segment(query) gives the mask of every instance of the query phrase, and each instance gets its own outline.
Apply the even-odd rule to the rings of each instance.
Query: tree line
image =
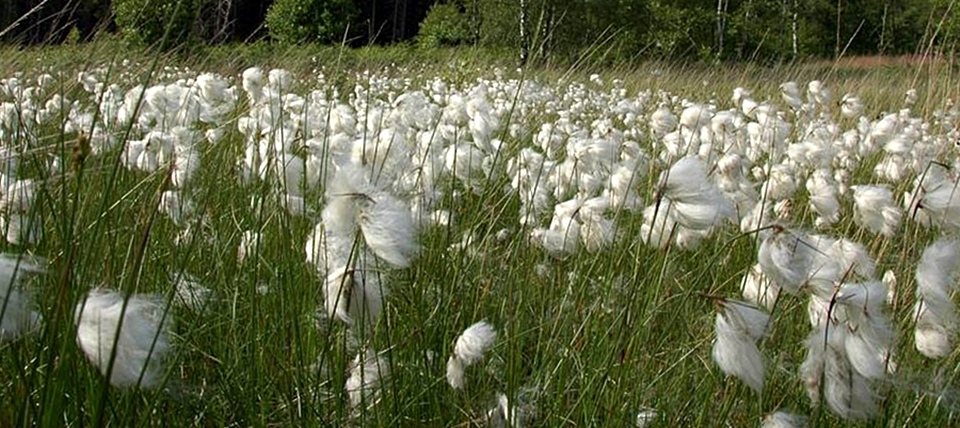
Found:
[[[89,40],[107,32],[127,35],[139,42],[169,48],[194,43],[212,44],[269,40],[280,43],[346,43],[352,46],[415,43],[429,46],[472,45],[517,48],[524,58],[545,58],[556,55],[580,56],[598,53],[623,58],[651,56],[700,59],[777,61],[845,55],[900,54],[919,52],[929,47],[952,51],[960,26],[953,0],[407,0],[3,0],[0,4],[0,42],[23,44],[44,44]]]

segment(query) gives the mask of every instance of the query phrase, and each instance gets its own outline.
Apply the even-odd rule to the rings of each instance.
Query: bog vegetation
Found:
[[[960,406],[954,373],[960,317],[954,296],[960,282],[959,105],[946,15],[931,10],[922,55],[874,66],[854,61],[802,62],[778,65],[611,61],[606,53],[627,45],[612,36],[555,62],[545,58],[565,52],[560,38],[506,41],[500,50],[484,45],[492,19],[481,2],[434,6],[435,41],[387,48],[307,45],[294,44],[310,39],[329,15],[366,17],[366,7],[314,0],[316,19],[300,22],[276,16],[297,11],[297,2],[275,2],[266,17],[298,34],[272,43],[211,45],[183,0],[167,12],[189,26],[116,11],[116,23],[135,43],[108,35],[90,43],[1,48],[0,61],[0,397],[0,419],[12,425],[227,426],[766,426],[953,425]],[[533,1],[526,5],[559,29],[565,15]],[[517,48],[525,46],[532,62],[518,67]],[[639,41],[659,28],[651,24],[628,40]],[[727,55],[705,44],[704,59]],[[750,5],[719,3],[723,13]],[[127,17],[143,31],[124,31]],[[605,35],[625,36],[620,24]]]

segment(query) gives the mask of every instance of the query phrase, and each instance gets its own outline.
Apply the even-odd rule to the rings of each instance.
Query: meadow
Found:
[[[0,172],[4,295],[0,316],[0,426],[779,426],[783,411],[806,419],[807,426],[949,426],[957,422],[955,264],[920,263],[929,245],[939,242],[949,249],[960,226],[957,146],[960,136],[955,65],[950,63],[715,65],[646,62],[621,66],[590,62],[521,68],[505,53],[467,50],[289,48],[207,48],[199,55],[158,55],[105,43],[0,51]],[[734,361],[758,349],[763,371],[717,364],[715,344],[724,325],[735,338]],[[852,347],[828,341],[831,329],[855,337],[881,323],[890,334],[868,342],[867,362],[851,359]],[[745,306],[771,317],[745,339],[732,308]],[[925,319],[923,304],[944,312]],[[461,332],[482,320],[489,329]]]

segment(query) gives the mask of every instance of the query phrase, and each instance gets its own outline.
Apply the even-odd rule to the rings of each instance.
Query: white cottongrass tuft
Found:
[[[752,207],[742,214],[740,221],[740,232],[747,233],[757,232],[762,240],[767,238],[771,234],[770,227],[774,222],[774,216],[771,203],[765,201],[761,201],[752,205]]]
[[[797,188],[795,168],[787,164],[778,164],[770,167],[767,179],[763,184],[761,188],[760,193],[765,201],[774,202],[786,200],[794,194]]]
[[[454,350],[454,356],[462,360],[469,365],[474,363],[482,359],[485,353],[492,345],[496,338],[497,334],[493,326],[485,321],[480,321],[467,328],[457,339]]]
[[[896,274],[891,270],[886,270],[882,278],[882,282],[887,290],[887,294],[886,298],[887,304],[892,306],[896,303],[898,298],[897,279]]]
[[[794,110],[800,110],[803,104],[797,83],[793,81],[789,81],[780,85],[781,96],[785,103]]]
[[[34,209],[34,204],[37,199],[37,192],[38,184],[29,178],[12,182],[0,196],[0,227],[3,231],[6,239],[9,243],[18,245],[23,244],[33,244],[43,237],[42,223]]]
[[[635,425],[638,428],[645,428],[657,421],[658,415],[657,410],[650,408],[644,408],[638,412],[636,416]]]
[[[741,281],[741,294],[745,300],[759,307],[765,307],[768,311],[773,309],[780,294],[781,288],[770,281],[764,276],[760,263],[758,263],[753,265]]]
[[[767,415],[763,419],[762,428],[802,428],[807,426],[807,418],[804,416],[781,411],[777,411]]]
[[[651,113],[649,127],[659,138],[673,131],[678,126],[678,118],[665,105],[661,104],[655,112]]]
[[[671,206],[670,212],[676,222],[688,228],[696,230],[707,230],[725,219],[730,219],[734,217],[733,205],[720,190],[716,184],[709,179],[706,167],[700,158],[693,156],[688,156],[679,160],[660,176],[660,190]]]
[[[916,274],[917,290],[917,300],[914,307],[916,325],[914,333],[915,345],[918,351],[929,358],[939,358],[949,355],[953,350],[954,338],[960,322],[960,316],[951,298],[952,293],[956,290],[957,273],[960,262],[960,244],[954,240],[942,238],[925,249],[917,268]]]
[[[536,228],[531,231],[530,236],[532,242],[542,247],[550,254],[559,258],[577,251],[581,243],[588,252],[597,252],[607,247],[612,243],[614,236],[613,220],[604,217],[604,213],[610,206],[609,198],[598,197],[589,199],[574,198],[557,204],[554,208],[554,215],[548,228]]]
[[[263,96],[263,89],[264,85],[263,78],[263,73],[260,68],[252,67],[245,70],[242,74],[242,86],[243,88],[254,103],[260,100]]]
[[[724,373],[739,378],[752,388],[758,393],[762,391],[765,375],[762,355],[756,345],[757,341],[764,336],[769,319],[769,315],[743,302],[728,299],[722,302],[725,310],[723,314],[717,314],[716,321],[716,337],[713,348],[713,358]]]
[[[171,350],[169,335],[172,327],[171,317],[165,313],[163,302],[153,295],[131,295],[125,301],[124,296],[113,290],[98,288],[89,292],[84,300],[76,305],[75,318],[78,326],[77,335],[78,344],[87,357],[105,376],[109,374],[109,382],[116,387],[132,387],[153,388],[159,386],[164,376],[162,361]]]
[[[486,417],[487,426],[495,428],[520,428],[527,425],[527,421],[530,417],[529,413],[523,406],[519,406],[513,402],[503,393],[497,393],[497,404],[487,412]]]
[[[463,361],[453,355],[448,358],[446,369],[446,376],[448,384],[453,388],[458,390],[463,389],[464,383],[464,375],[465,369]]]
[[[251,255],[257,255],[262,248],[263,242],[262,234],[259,232],[248,230],[243,232],[237,251],[237,261],[242,264]]]
[[[455,389],[462,389],[464,384],[464,372],[465,368],[483,359],[485,353],[493,344],[497,335],[495,328],[485,321],[480,321],[467,328],[456,340],[453,354],[449,358],[447,364],[447,378],[448,384]]]
[[[669,245],[673,233],[678,226],[668,213],[669,205],[664,203],[659,205],[654,204],[645,208],[643,212],[644,221],[641,227],[640,234],[640,238],[643,243],[649,246],[664,249]]]
[[[43,272],[39,265],[42,261],[12,254],[0,254],[0,341],[16,339],[26,333],[38,328],[42,318],[40,314],[32,310],[32,298],[30,294],[18,288],[19,283],[25,273]]]
[[[330,271],[337,268],[342,268],[348,265],[353,249],[355,236],[351,234],[335,233],[328,226],[328,222],[324,220],[317,224],[312,232],[308,235],[305,247],[305,260],[313,265],[321,276],[327,276]],[[328,211],[324,210],[324,217]]]
[[[862,115],[864,110],[864,106],[860,98],[853,94],[847,93],[841,99],[841,114],[844,118],[851,119],[856,118]]]
[[[807,234],[777,226],[771,234],[762,242],[758,251],[758,260],[764,275],[787,292],[795,295],[803,287],[808,287],[821,297],[829,298],[835,290],[835,286],[842,281],[862,280],[873,279],[875,272],[875,262],[862,245],[842,238],[836,239],[821,235]]]
[[[780,227],[776,226],[773,233],[761,243],[758,252],[758,260],[764,275],[775,284],[790,293],[796,294],[808,278],[810,269],[815,257],[815,250],[804,238],[802,234]]]
[[[408,267],[419,250],[415,240],[415,226],[409,208],[393,197],[384,193],[379,195],[369,203],[361,204],[358,221],[366,243],[376,255],[395,267],[402,268]]]
[[[810,205],[813,210],[819,215],[815,220],[816,227],[823,227],[834,223],[839,220],[840,214],[840,203],[837,198],[838,191],[837,184],[831,177],[828,170],[817,169],[806,182],[806,187],[809,193]]]
[[[351,362],[349,371],[350,375],[345,384],[345,389],[348,395],[351,406],[355,408],[362,405],[366,408],[373,407],[379,400],[376,393],[379,385],[389,377],[389,366],[382,356],[368,348]]]
[[[351,235],[359,227],[367,245],[376,255],[394,267],[401,268],[408,267],[418,252],[415,224],[409,206],[387,192],[376,188],[365,179],[365,172],[362,168],[350,165],[340,170],[334,178],[327,193],[328,204],[323,213],[324,221],[328,231],[339,236]]]
[[[331,317],[335,317],[348,324],[352,324],[352,319],[348,313],[349,298],[352,290],[352,275],[345,269],[340,269],[328,275],[324,283],[324,303],[327,315]]]
[[[848,360],[855,371],[865,378],[873,380],[883,380],[887,373],[895,371],[896,366],[891,357],[891,350],[894,344],[895,334],[894,327],[885,312],[887,289],[883,282],[874,280],[861,283],[843,283],[836,294],[836,302],[841,305],[834,310],[846,319],[846,327],[850,332],[845,336],[844,347]]]
[[[855,219],[857,223],[872,232],[888,237],[892,237],[899,227],[902,215],[901,209],[894,203],[892,193],[886,186],[855,185],[850,187],[853,191]]]
[[[188,224],[188,220],[193,214],[195,210],[191,201],[182,195],[180,191],[176,190],[167,190],[162,193],[158,206],[158,210],[170,219],[173,223],[179,227],[186,227]]]
[[[813,282],[826,283],[838,283],[842,281],[871,280],[875,278],[876,263],[863,245],[844,238],[836,239],[821,235],[810,235],[811,240],[816,247],[816,259],[810,277]],[[834,292],[831,287],[829,293]]]
[[[380,280],[379,275],[376,271],[365,269],[347,269],[340,268],[330,271],[324,283],[324,305],[328,316],[337,318],[351,326],[358,325],[370,327],[375,323],[382,309],[387,288]],[[357,263],[362,266],[366,263]]]
[[[805,342],[807,356],[800,368],[800,374],[809,397],[814,404],[820,403],[822,390],[824,399],[832,412],[845,419],[870,419],[878,413],[877,401],[880,397],[875,393],[871,380],[858,372],[849,360],[846,351],[847,329],[824,324],[813,330]]]
[[[942,168],[932,165],[914,180],[914,191],[904,194],[904,207],[909,217],[927,227],[935,225],[953,231],[960,231],[960,193],[957,188],[960,178],[954,176]]]
[[[376,260],[382,260],[392,267],[401,268],[409,266],[418,250],[415,240],[415,227],[410,208],[390,194],[376,188],[367,180],[363,169],[354,165],[347,165],[338,172],[327,191],[327,202],[322,212],[322,222],[317,225],[309,238],[305,248],[306,257],[325,279],[323,283],[324,304],[327,315],[341,320],[349,325],[373,325],[382,309],[387,287],[381,280]],[[362,236],[365,244],[359,248],[355,245],[357,236]]]

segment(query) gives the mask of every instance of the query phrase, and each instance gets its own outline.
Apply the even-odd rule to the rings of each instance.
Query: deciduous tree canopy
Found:
[[[0,29],[3,41],[22,44],[59,43],[69,39],[88,40],[101,31],[113,32],[130,23],[117,18],[126,5],[135,4],[146,15],[161,13],[172,4],[198,8],[192,28],[193,40],[214,43],[272,39],[286,42],[343,40],[325,35],[299,35],[293,39],[278,35],[265,22],[272,7],[283,5],[285,15],[309,17],[318,5],[331,4],[323,10],[344,10],[342,3],[352,3],[349,15],[332,17],[336,25],[316,25],[317,31],[342,30],[350,45],[385,44],[415,40],[422,30],[427,44],[452,44],[463,43],[523,48],[534,58],[558,54],[577,56],[599,51],[619,57],[656,56],[703,59],[778,60],[858,54],[896,54],[916,52],[928,46],[953,49],[960,22],[947,0],[718,0],[710,2],[687,0],[338,0],[100,0],[6,0],[0,3]],[[443,15],[431,20],[426,18],[431,10]],[[143,33],[137,27],[126,32]],[[273,28],[283,27],[274,21]]]

